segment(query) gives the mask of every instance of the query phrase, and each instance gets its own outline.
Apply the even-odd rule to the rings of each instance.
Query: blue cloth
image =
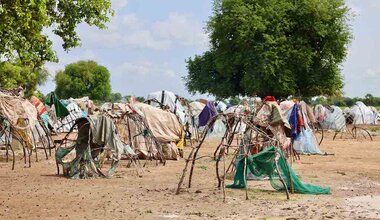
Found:
[[[42,114],[41,117],[43,120],[46,127],[47,128],[48,128],[48,124],[50,119],[49,120],[49,116],[46,112]]]
[[[297,138],[298,134],[298,119],[297,121],[298,113],[298,105],[296,104],[294,105],[289,118],[289,122],[291,126],[292,141],[293,141]]]
[[[215,106],[213,102],[209,101],[206,105],[202,111],[199,116],[199,123],[198,127],[200,127],[205,126],[212,117],[214,117],[217,113]]]

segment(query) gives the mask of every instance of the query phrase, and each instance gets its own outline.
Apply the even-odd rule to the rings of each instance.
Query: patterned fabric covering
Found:
[[[38,120],[37,115],[38,115],[37,110],[29,101],[19,96],[11,96],[0,92],[0,115],[4,116],[9,123],[12,127],[12,133],[23,140],[27,148],[31,149],[33,148],[32,135],[31,129],[35,127],[36,124],[38,124]]]
[[[272,131],[274,136],[278,139],[281,144],[282,149],[287,149],[290,145],[290,140],[287,136],[287,135],[290,131],[290,125],[287,119],[282,115],[280,107],[277,103],[278,102],[265,102],[262,107],[259,111],[256,117],[256,123],[263,127],[267,127],[270,126],[271,130]]]
[[[5,116],[10,123],[14,126],[17,126],[19,119],[27,119],[28,121],[27,125],[24,127],[20,126],[19,129],[25,129],[30,126],[34,127],[33,126],[38,123],[37,115],[37,111],[35,107],[27,100],[23,98],[14,96],[10,96],[3,93],[0,93],[0,113]]]
[[[80,129],[78,129],[78,134],[77,139],[70,147],[57,149],[55,156],[57,163],[63,166],[64,175],[69,178],[75,179],[79,179],[97,177],[109,177],[113,175],[122,155],[126,155],[130,158],[134,158],[136,155],[129,145],[124,144],[121,140],[119,135],[116,132],[116,128],[114,122],[109,117],[103,116],[90,116],[92,117],[78,119],[76,123]],[[112,161],[111,168],[106,173],[101,170],[101,157],[108,152]],[[66,155],[75,150],[76,158],[67,162]]]
[[[47,111],[45,106],[44,105],[37,97],[33,96],[31,98],[31,102],[36,108],[38,112],[38,115],[42,115],[43,114]]]

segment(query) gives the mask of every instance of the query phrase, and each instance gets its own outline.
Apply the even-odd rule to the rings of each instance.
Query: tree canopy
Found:
[[[107,68],[103,66],[99,65],[94,61],[80,61],[65,66],[65,69],[58,72],[55,77],[56,87],[55,91],[57,95],[61,98],[66,99],[71,97],[76,98],[87,96],[91,99],[95,100],[106,101],[110,98],[111,92],[110,78],[110,74]]]
[[[22,65],[19,61],[17,62],[9,62],[5,61],[0,63],[0,88],[7,89],[12,89],[16,88],[20,86],[25,89],[25,95],[28,97],[34,94],[34,91],[37,89],[37,85],[41,85],[46,81],[49,74],[47,70],[41,67],[37,68],[31,68],[30,66],[26,66]]]
[[[117,103],[122,101],[123,99],[123,95],[122,97],[121,93],[111,93],[110,96],[109,101],[111,101],[113,103]]]
[[[109,21],[109,16],[113,14],[111,6],[110,0],[83,1],[69,0],[22,1],[18,0],[10,0],[6,1],[0,1],[0,57],[10,60],[19,59],[24,64],[32,65],[32,67],[43,65],[45,61],[57,61],[57,57],[52,48],[52,43],[47,33],[51,31],[62,39],[63,43],[62,45],[65,50],[78,46],[80,41],[79,37],[76,32],[77,25],[84,22],[91,26],[94,25],[100,28],[105,28],[105,22]]]
[[[207,29],[210,39],[210,50],[201,55],[196,56],[187,60],[188,75],[185,79],[187,88],[191,92],[209,93],[219,97],[226,97],[238,95],[273,95],[282,97],[292,95],[300,96],[335,95],[340,93],[343,87],[343,82],[340,67],[347,54],[347,47],[351,39],[351,35],[348,23],[350,16],[349,9],[342,0],[214,0],[214,8],[213,15],[208,22]]]

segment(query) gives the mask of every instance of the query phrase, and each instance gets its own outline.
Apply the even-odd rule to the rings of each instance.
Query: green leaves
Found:
[[[344,61],[347,53],[347,46],[351,38],[351,34],[348,27],[348,9],[345,5],[343,0],[219,0],[214,2],[214,15],[210,18],[207,28],[210,37],[211,51],[187,61],[189,74],[185,80],[189,91],[194,92],[198,91],[224,97],[239,95],[250,95],[255,94],[263,96],[268,95],[282,96],[295,95],[299,96],[330,95],[339,93],[343,86],[339,65]]]
[[[1,1],[0,10],[0,56],[4,57],[10,60],[20,59],[23,64],[32,65],[38,67],[43,65],[45,61],[56,62],[58,58],[52,48],[52,43],[45,32],[50,29],[63,40],[63,49],[68,50],[79,45],[80,39],[76,32],[77,25],[84,22],[90,25],[94,25],[100,28],[105,28],[105,23],[109,21],[109,16],[113,15],[110,0],[95,0],[87,1],[65,0],[39,0],[29,1],[14,0],[10,1]]]
[[[106,101],[110,98],[111,92],[110,78],[110,74],[107,68],[103,66],[99,65],[94,61],[80,61],[75,63],[67,65],[64,70],[58,72],[55,77],[56,87],[55,93],[61,98],[67,99],[71,97],[76,98],[87,96],[94,100]]]
[[[34,68],[30,66],[25,66],[19,62],[0,62],[0,88],[7,89],[12,89],[16,88],[20,86],[25,89],[25,94],[27,97],[33,95],[34,91],[37,89],[37,85],[43,84],[47,79],[49,75],[48,71],[43,68]]]

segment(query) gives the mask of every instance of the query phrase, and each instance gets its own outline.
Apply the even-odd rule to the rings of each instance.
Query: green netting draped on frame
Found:
[[[278,169],[288,188],[290,188],[290,180],[291,180],[294,192],[304,194],[331,194],[330,188],[325,188],[309,184],[303,184],[295,173],[291,166],[288,165],[283,154],[281,150],[277,151],[276,147],[270,147],[255,155],[246,157],[240,159],[237,165],[236,173],[234,179],[234,184],[225,186],[228,188],[245,188],[245,181],[247,174],[248,170],[257,176],[269,176],[271,185],[275,189],[280,191],[285,189],[279,178],[278,173],[276,169],[275,161],[277,153],[279,153],[278,164]],[[247,167],[245,175],[244,173],[244,168],[245,160],[247,160]]]

